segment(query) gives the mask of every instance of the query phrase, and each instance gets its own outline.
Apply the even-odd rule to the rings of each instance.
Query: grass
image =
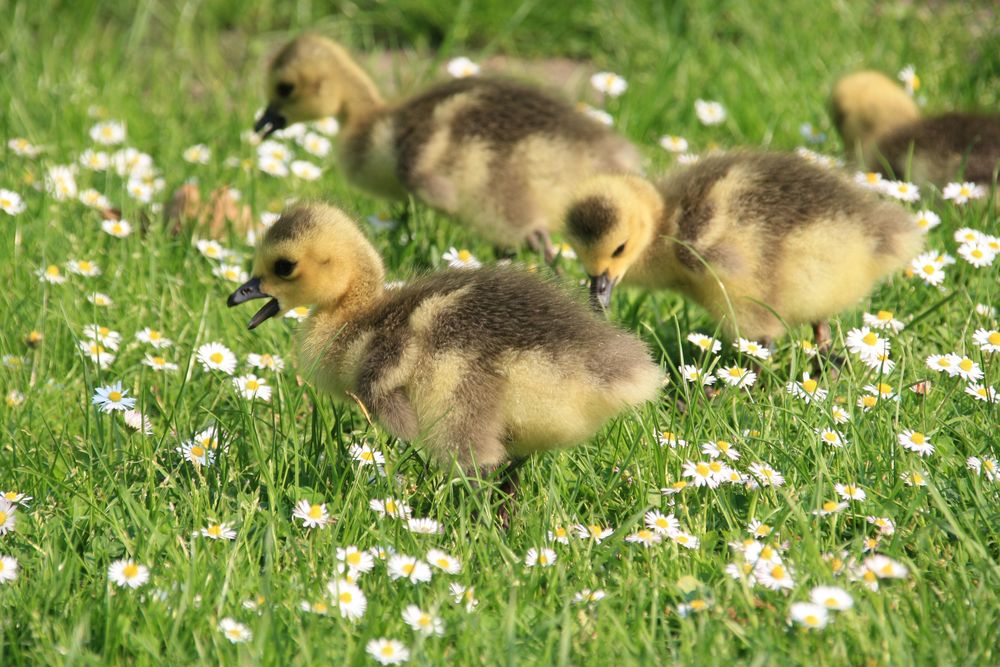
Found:
[[[392,49],[402,71],[457,56],[575,57],[626,76],[630,90],[607,105],[619,129],[641,146],[654,173],[674,162],[655,142],[664,133],[684,135],[697,153],[712,145],[799,146],[799,124],[810,121],[831,135],[815,149],[841,154],[825,114],[825,97],[836,75],[865,65],[893,73],[912,62],[923,80],[928,109],[995,108],[1000,100],[1000,45],[990,4],[787,3],[459,3],[342,3],[332,15],[308,2],[0,2],[2,133],[46,147],[35,160],[1,147],[0,186],[21,193],[28,208],[14,218],[0,214],[1,354],[6,355],[0,389],[24,393],[22,405],[1,405],[0,486],[34,496],[0,546],[20,564],[18,579],[0,585],[0,664],[155,664],[160,663],[373,664],[364,647],[372,637],[396,637],[409,647],[415,664],[781,663],[786,664],[991,664],[1000,659],[998,485],[966,468],[967,456],[996,456],[997,407],[966,396],[961,380],[929,372],[923,360],[934,351],[966,353],[985,368],[987,385],[1000,380],[996,357],[978,351],[970,335],[998,324],[974,306],[999,302],[996,268],[949,267],[942,292],[899,275],[834,323],[838,350],[864,309],[890,309],[910,325],[892,341],[897,368],[884,378],[901,396],[865,413],[853,406],[875,376],[852,356],[838,377],[825,365],[818,379],[832,396],[824,407],[806,405],[783,390],[809,364],[795,344],[804,329],[783,340],[752,392],[725,390],[711,401],[679,379],[679,364],[739,361],[731,347],[717,360],[698,355],[685,336],[714,329],[703,313],[671,293],[620,292],[613,317],[648,340],[673,380],[659,404],[615,420],[589,444],[529,461],[510,530],[493,525],[486,495],[425,465],[418,450],[390,439],[350,404],[336,403],[299,381],[290,358],[293,326],[283,319],[246,333],[247,313],[225,309],[226,284],[191,244],[192,226],[173,236],[153,209],[131,198],[119,177],[80,170],[78,183],[101,191],[144,231],[119,240],[101,232],[99,214],[74,201],[56,201],[37,186],[50,164],[70,164],[91,142],[86,132],[100,117],[126,121],[129,145],[151,154],[166,183],[156,203],[185,181],[238,187],[255,214],[279,209],[287,196],[328,198],[358,216],[401,213],[348,187],[330,162],[322,179],[309,183],[223,166],[225,156],[253,157],[253,149],[239,139],[261,103],[261,64],[275,45],[303,28],[319,28],[361,51]],[[382,564],[360,579],[369,607],[360,623],[302,612],[300,600],[318,600],[336,569],[335,546],[387,546],[418,557],[436,545],[461,559],[463,571],[418,585],[391,581]],[[394,279],[437,267],[451,245],[488,259],[491,249],[459,226],[413,203],[405,226],[374,236]],[[763,460],[784,474],[786,485],[751,491],[732,485],[662,496],[703,441],[731,440],[742,454],[737,469]],[[794,571],[794,590],[779,593],[733,581],[723,572],[753,518],[768,524]],[[219,340],[238,353],[271,352],[290,360],[281,373],[262,372],[274,389],[272,403],[245,402],[221,372],[205,373],[193,358],[198,345]],[[879,593],[832,571],[828,553],[863,559],[864,538],[877,536],[868,515],[891,517],[897,528],[876,549],[910,569],[904,580],[883,580]],[[846,587],[856,604],[818,633],[788,627],[789,605],[825,583]],[[997,232],[996,211],[982,201],[958,207],[926,191],[922,203],[942,216],[927,245],[956,254],[952,231],[965,226]],[[143,438],[90,404],[95,388],[120,379],[154,423],[154,435]],[[690,551],[669,541],[648,550],[625,541],[652,507],[673,513],[702,543]],[[615,532],[601,544],[572,538],[550,569],[524,567],[526,550],[548,544],[547,531],[578,522],[611,526]],[[440,520],[444,534],[420,537],[368,509],[370,498],[403,497],[417,515]],[[228,450],[213,467],[195,468],[174,450],[212,422],[223,430]],[[91,321],[123,333],[123,344],[113,365],[101,371],[76,346]],[[150,325],[176,341],[165,353],[181,371],[159,375],[140,363],[148,349],[132,336]],[[34,270],[73,259],[95,259],[104,273],[55,285],[40,283]],[[133,592],[108,583],[108,564],[126,556],[150,567],[151,583]],[[813,429],[832,426],[828,404],[835,396],[852,415],[842,450],[819,445]],[[446,624],[445,636],[419,639],[400,618],[409,603],[437,612]],[[861,484],[868,498],[829,518],[811,513],[845,481]],[[324,501],[337,523],[323,530],[305,530],[290,514],[300,499]],[[349,446],[364,440],[386,453],[388,477],[374,475],[351,460]],[[693,116],[695,98],[718,99],[730,113],[724,126],[704,127]],[[897,446],[897,434],[908,428],[928,433],[937,450],[924,459]],[[231,521],[239,534],[232,543],[191,536],[211,521]],[[223,616],[248,624],[252,641],[233,646],[216,628]],[[450,600],[449,582],[475,587],[478,609],[470,614]],[[210,145],[214,158],[204,167],[183,161],[182,150],[200,141]],[[583,588],[603,589],[608,597],[592,606],[571,603]],[[657,445],[658,431],[671,431],[690,444],[676,449]],[[906,486],[900,474],[925,470],[927,487]],[[103,310],[84,298],[95,289],[116,302]],[[708,609],[682,617],[677,605],[708,600]],[[232,233],[222,243],[250,257],[244,240]],[[24,342],[33,329],[45,337],[35,348]],[[241,604],[260,595],[265,601],[255,612]],[[567,261],[567,280],[583,276]],[[926,395],[910,389],[929,379]]]

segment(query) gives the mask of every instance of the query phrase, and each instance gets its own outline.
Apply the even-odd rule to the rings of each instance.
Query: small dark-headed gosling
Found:
[[[863,168],[898,178],[910,177],[913,181],[934,183],[940,187],[952,181],[962,180],[988,184],[993,182],[994,174],[1000,165],[1000,115],[953,113],[921,118],[918,107],[902,87],[878,71],[861,71],[841,78],[835,85],[831,100],[833,118],[847,150]]]
[[[649,288],[673,288],[687,295],[721,322],[727,335],[769,340],[784,333],[783,319],[789,325],[809,322],[817,325],[866,296],[878,280],[902,268],[922,248],[922,237],[908,212],[835,173],[793,154],[767,153],[732,153],[705,157],[694,164],[670,174],[656,184],[636,176],[596,176],[580,186],[567,213],[567,234],[591,279],[592,296],[607,308],[613,287],[619,281]]]
[[[303,304],[315,306],[299,337],[299,362],[318,388],[342,396],[352,393],[389,432],[403,440],[421,439],[433,457],[448,468],[454,460],[466,472],[486,470],[537,451],[573,445],[589,438],[610,418],[655,397],[662,375],[643,342],[601,319],[558,288],[532,275],[511,269],[453,270],[427,275],[399,288],[385,289],[382,259],[351,219],[334,207],[315,204],[292,207],[267,231],[257,247],[251,280],[229,297],[229,306],[260,297],[273,297],[250,321],[250,329],[278,313]]]
[[[563,207],[572,187],[584,177],[601,172],[640,172],[639,152],[626,140],[558,98],[533,87],[501,79],[470,77],[435,85],[411,98],[386,105],[372,80],[340,45],[318,35],[304,34],[286,45],[271,62],[267,78],[268,107],[254,128],[269,133],[288,124],[335,115],[343,127],[339,145],[340,159],[347,178],[376,195],[400,200],[410,192],[429,205],[464,222],[497,246],[516,249],[526,241],[549,256],[554,252],[548,235],[561,224]]]

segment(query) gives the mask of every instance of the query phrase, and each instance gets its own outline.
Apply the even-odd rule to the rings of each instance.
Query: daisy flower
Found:
[[[756,341],[752,341],[741,337],[733,345],[741,352],[762,360],[765,360],[770,357],[771,352]]]
[[[390,497],[383,499],[372,499],[369,503],[370,508],[380,515],[389,517],[405,519],[410,517],[411,513],[411,508],[405,503],[399,500]]]
[[[308,161],[302,160],[295,160],[290,163],[289,167],[292,175],[303,180],[310,181],[317,180],[322,174],[322,169],[318,166]]]
[[[352,444],[349,451],[352,458],[362,466],[366,466],[371,465],[380,466],[384,465],[385,461],[384,455],[379,451],[372,448],[370,444],[366,443],[361,445]]]
[[[110,208],[110,201],[102,194],[93,188],[89,188],[80,192],[78,196],[79,201],[86,206],[97,209],[105,209]]]
[[[908,486],[927,486],[927,473],[920,471],[910,471],[904,472],[900,475],[901,480]]]
[[[575,594],[572,601],[577,604],[588,604],[598,602],[606,597],[605,591],[599,589],[595,590],[585,588]]]
[[[145,365],[157,371],[178,371],[178,366],[176,363],[170,362],[163,357],[158,355],[146,354],[141,362]]]
[[[754,463],[749,468],[750,473],[757,479],[762,486],[771,486],[778,487],[783,485],[785,480],[782,474],[766,463]]]
[[[132,398],[126,396],[128,390],[123,389],[121,381],[115,382],[115,384],[103,387],[99,387],[95,390],[95,394],[92,398],[92,403],[98,406],[102,412],[107,413],[114,411],[124,411],[134,407],[136,399]]]
[[[899,333],[905,327],[904,323],[896,319],[893,312],[884,310],[879,310],[876,314],[864,312],[863,319],[865,325],[873,329],[891,330],[894,333]]]
[[[1000,481],[1000,471],[996,459],[985,456],[981,458],[977,457],[969,457],[967,460],[967,467],[978,474],[982,474],[988,478],[992,482]]]
[[[672,541],[679,545],[688,549],[696,549],[700,545],[700,541],[696,536],[684,531],[677,531],[667,536],[672,540]]]
[[[40,281],[52,284],[63,284],[67,278],[61,274],[59,267],[53,264],[35,271],[35,275],[38,276]]]
[[[402,611],[402,620],[415,631],[419,633],[427,636],[444,634],[444,626],[443,622],[440,618],[422,610],[417,605],[409,605]]]
[[[131,224],[126,220],[104,220],[101,224],[102,230],[106,233],[117,238],[126,238],[131,234],[132,230]]]
[[[121,334],[107,327],[96,324],[89,324],[84,326],[83,331],[84,336],[101,344],[112,350],[117,350],[121,340]]]
[[[461,570],[461,564],[459,560],[443,551],[438,549],[430,549],[426,555],[426,561],[432,566],[436,567],[444,572],[448,574],[458,574]]]
[[[610,72],[598,72],[591,76],[590,81],[591,85],[598,91],[610,97],[616,98],[623,94],[627,89],[628,85],[626,80],[617,74]]]
[[[934,447],[923,433],[911,430],[905,430],[897,436],[899,444],[905,449],[915,452],[922,456],[931,455],[934,451]]]
[[[297,518],[301,520],[305,528],[323,528],[331,521],[324,503],[312,503],[304,499],[297,502],[292,513],[293,518]]]
[[[957,251],[959,255],[975,268],[984,268],[992,265],[995,258],[996,254],[987,243],[980,242],[962,244]]]
[[[128,427],[145,435],[153,435],[153,426],[151,420],[142,413],[135,410],[128,410],[123,413],[123,420]]]
[[[870,384],[863,387],[868,393],[881,399],[899,399],[892,386],[885,383],[881,382],[876,384]]]
[[[166,348],[172,346],[172,341],[164,337],[160,331],[147,327],[136,333],[135,337],[140,342],[148,344],[157,349]]]
[[[338,547],[336,550],[336,556],[338,560],[343,562],[348,567],[350,571],[357,573],[368,573],[374,566],[374,557],[367,551],[363,551],[355,546],[351,545],[343,548]]]
[[[24,211],[26,207],[19,194],[9,190],[4,189],[0,189],[0,209],[9,215],[17,215]]]
[[[713,459],[723,457],[727,458],[733,461],[739,460],[741,455],[728,441],[720,440],[708,442],[702,445],[701,449],[703,453]]]
[[[39,147],[33,145],[27,140],[23,138],[13,138],[8,140],[7,145],[17,156],[24,157],[33,158],[38,156],[44,150]]]
[[[858,184],[874,190],[881,191],[885,185],[881,174],[877,172],[865,172],[857,171],[854,177],[854,181]]]
[[[863,567],[874,574],[881,579],[885,578],[902,579],[908,577],[908,568],[899,562],[885,556],[876,554],[866,559],[863,563]]]
[[[882,191],[886,194],[905,202],[914,202],[920,200],[920,195],[919,188],[916,184],[904,181],[887,180],[882,183]]]
[[[681,365],[679,369],[683,378],[688,382],[700,384],[704,386],[711,386],[716,382],[717,378],[712,373],[706,373],[694,365]]]
[[[773,590],[791,590],[794,586],[794,582],[790,569],[785,565],[780,563],[776,564],[771,562],[760,560],[754,568],[754,575],[759,583],[766,588]]]
[[[134,589],[138,588],[145,584],[149,578],[149,572],[148,568],[129,559],[124,559],[113,562],[109,567],[108,572],[109,580],[113,583],[122,588],[127,587]]]
[[[271,139],[269,139],[262,142],[257,148],[257,154],[259,158],[269,158],[284,163],[289,162],[293,156],[292,152],[286,145]]]
[[[867,516],[866,519],[868,523],[873,525],[879,530],[880,534],[888,536],[894,534],[895,530],[895,523],[888,517]]]
[[[658,442],[661,447],[668,446],[672,448],[682,447],[687,445],[686,441],[677,437],[677,435],[669,431],[665,431],[657,434],[657,438]]]
[[[563,526],[558,526],[547,532],[547,540],[557,542],[564,544],[569,544],[569,530]]]
[[[247,272],[237,265],[224,264],[220,264],[213,268],[212,273],[214,276],[227,281],[241,284],[245,282],[249,279]]]
[[[429,582],[432,577],[432,571],[427,563],[414,557],[401,554],[396,554],[391,557],[387,563],[387,567],[390,577],[394,580],[405,579],[413,583]]]
[[[474,596],[474,587],[467,587],[457,583],[452,583],[449,587],[449,591],[455,604],[465,604],[466,612],[471,613],[478,605],[478,601]]]
[[[25,402],[25,396],[23,393],[16,390],[12,390],[6,395],[5,399],[6,405],[11,408],[17,407]]]
[[[296,320],[297,322],[301,322],[308,318],[310,311],[308,307],[304,306],[298,306],[284,313],[283,317]]]
[[[578,524],[574,528],[578,537],[582,539],[591,539],[599,544],[614,532],[612,528],[596,524],[590,524],[586,525]]]
[[[214,342],[202,345],[198,349],[196,355],[197,360],[202,364],[203,368],[206,372],[213,370],[220,370],[228,375],[232,375],[236,367],[237,360],[235,355],[226,347],[220,343]]]
[[[215,260],[222,260],[229,256],[231,252],[225,248],[215,240],[203,239],[199,239],[195,241],[195,246],[200,253],[207,258]]]
[[[932,211],[924,209],[926,210],[921,210],[914,214],[914,221],[916,225],[922,232],[926,233],[931,229],[940,225],[940,217]]]
[[[438,521],[430,518],[409,518],[407,521],[407,528],[411,533],[425,535],[443,534],[443,529]]]
[[[700,333],[692,333],[686,337],[688,341],[705,351],[715,354],[719,353],[722,346],[721,342],[716,339]]]
[[[954,354],[935,354],[927,357],[925,364],[932,370],[940,372],[944,372],[953,377],[957,371],[958,364],[961,358]]]
[[[680,530],[680,524],[673,514],[665,515],[655,509],[646,513],[644,517],[645,525],[650,529],[662,535],[670,535]]]
[[[457,250],[452,246],[448,252],[444,253],[442,259],[448,262],[448,266],[452,268],[478,268],[482,265],[467,249]]]
[[[183,443],[176,451],[182,455],[184,459],[196,466],[200,466],[209,467],[214,464],[216,452],[195,440]]]
[[[828,610],[845,611],[853,607],[853,599],[847,591],[838,587],[824,586],[813,587],[810,593],[810,600],[816,605],[818,605]]]
[[[955,366],[954,371],[950,374],[956,375],[969,382],[976,382],[984,377],[984,373],[978,364],[967,357],[964,356],[959,358]]]
[[[299,606],[301,610],[319,615],[327,615],[330,611],[329,607],[325,602],[321,600],[313,602],[309,602],[308,600],[302,600]]]
[[[182,156],[185,161],[190,163],[204,165],[208,164],[211,158],[211,150],[204,144],[199,143],[191,146],[183,151]]]
[[[835,486],[835,491],[842,499],[847,500],[864,501],[866,498],[866,493],[862,488],[853,483],[844,484],[838,483]]]
[[[847,348],[854,354],[862,355],[872,355],[881,354],[891,349],[891,343],[887,340],[882,338],[869,327],[865,326],[860,328],[851,329],[848,333],[845,340]]]
[[[907,65],[898,72],[898,78],[903,84],[908,94],[912,97],[915,92],[920,89],[921,83],[920,79],[916,73],[913,65]]]
[[[803,373],[803,378],[801,382],[789,382],[786,386],[787,391],[808,404],[813,401],[821,402],[827,397],[827,390],[818,387],[818,382],[810,377],[810,373]]]
[[[126,132],[124,124],[119,121],[104,121],[96,124],[90,128],[89,135],[94,142],[105,145],[113,145],[122,143],[125,139]]]
[[[718,125],[725,121],[726,117],[726,111],[722,104],[718,102],[699,99],[695,103],[695,108],[696,114],[700,122],[707,126]]]
[[[700,156],[696,154],[690,153],[683,153],[677,156],[677,163],[680,165],[690,165],[694,164],[700,160]]]
[[[679,617],[684,618],[688,617],[693,613],[705,611],[711,607],[711,603],[705,599],[699,598],[694,598],[690,602],[678,604],[676,607],[676,611]]]
[[[374,658],[379,663],[383,665],[395,665],[404,663],[409,659],[410,655],[409,650],[398,640],[385,638],[371,639],[366,646],[366,652]]]
[[[687,151],[689,146],[688,141],[683,137],[671,135],[664,135],[659,140],[659,145],[666,150],[673,153],[683,153]]]
[[[16,559],[10,556],[0,555],[0,584],[2,584],[16,580],[18,572],[18,563]]]
[[[312,132],[308,132],[296,141],[307,152],[314,156],[322,158],[327,156],[330,152],[332,147],[330,140],[320,134]],[[321,173],[319,169],[310,163],[305,162],[317,170],[317,174]],[[291,164],[293,174],[296,171],[295,162]]]
[[[844,502],[839,502],[828,500],[822,503],[819,509],[813,511],[813,515],[825,516],[839,512],[848,507],[848,503]]]
[[[822,443],[836,448],[840,448],[847,444],[847,439],[838,431],[831,429],[814,429]]]
[[[696,487],[707,486],[714,489],[719,486],[720,481],[710,466],[708,462],[700,462],[686,461],[683,465],[682,476],[691,478],[692,484]]]
[[[67,270],[74,274],[86,277],[93,277],[101,274],[101,269],[95,262],[88,260],[70,260],[67,264]]]
[[[0,498],[0,537],[15,530],[16,524],[16,507],[6,500]]]
[[[911,267],[916,275],[918,276],[926,283],[933,286],[937,286],[941,284],[945,278],[944,265],[941,259],[941,254],[935,251],[931,251],[920,254],[912,260]]]
[[[269,402],[271,397],[272,389],[267,383],[266,379],[260,378],[253,374],[233,378],[233,383],[238,393],[240,394],[247,400],[259,399],[265,402]]]
[[[102,345],[95,341],[81,341],[77,344],[81,350],[90,357],[91,361],[98,364],[99,368],[106,369],[114,362],[116,356]]]
[[[829,620],[829,615],[826,607],[815,603],[807,602],[796,602],[791,605],[789,609],[789,620],[810,629],[823,629],[827,624]]]
[[[273,157],[262,156],[258,158],[257,166],[259,170],[273,177],[282,178],[288,176],[289,169],[286,163]]]
[[[237,535],[236,531],[227,523],[210,523],[199,531],[203,537],[214,540],[234,540]]]
[[[734,365],[720,368],[719,376],[724,382],[730,386],[741,388],[747,388],[753,385],[757,379],[757,375],[754,371]]]
[[[229,617],[226,617],[220,620],[218,627],[219,631],[232,643],[243,643],[249,641],[252,637],[251,631],[243,624]]]
[[[357,585],[345,580],[331,580],[326,586],[331,599],[335,602],[342,617],[350,621],[360,620],[364,616],[367,606],[367,600],[365,594]]]
[[[0,500],[5,501],[8,503],[19,505],[26,507],[34,497],[14,491],[4,491],[0,493]]]
[[[647,548],[659,544],[662,540],[662,535],[649,529],[644,528],[636,531],[636,532],[625,537],[625,541],[636,544],[640,544]]]
[[[608,113],[600,109],[598,109],[581,102],[577,104],[577,108],[585,115],[604,125],[609,126],[613,125],[613,117]]]
[[[992,387],[979,384],[970,384],[966,387],[965,392],[977,400],[989,403],[997,403],[1000,398],[997,393],[996,389]]]
[[[946,185],[942,192],[943,197],[948,200],[952,200],[957,204],[964,204],[971,199],[978,199],[986,196],[986,188],[971,182],[964,182],[960,183],[954,182]]]
[[[980,328],[976,330],[972,337],[974,342],[978,345],[983,352],[1000,352],[1000,330]]]
[[[452,59],[447,63],[447,71],[453,78],[464,78],[474,76],[480,74],[480,66],[469,58],[464,56],[460,56]]]
[[[258,369],[265,369],[279,372],[284,369],[284,360],[278,355],[251,353],[247,355],[247,364],[252,367]]]
[[[756,539],[764,539],[770,536],[773,531],[772,527],[754,518],[748,525],[748,532]]]

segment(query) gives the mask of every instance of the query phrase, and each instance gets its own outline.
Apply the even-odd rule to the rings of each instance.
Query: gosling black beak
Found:
[[[228,297],[227,304],[230,308],[250,300],[270,297],[260,290],[260,277],[254,277],[239,288]],[[248,324],[248,329],[252,330],[268,319],[278,314],[281,310],[277,298],[271,298],[251,319]]]
[[[254,131],[259,133],[263,130],[263,138],[268,137],[276,131],[285,128],[287,124],[287,119],[278,112],[274,105],[268,105],[264,112],[254,125]]]
[[[612,290],[617,281],[609,277],[608,271],[606,271],[598,276],[591,276],[590,294],[592,307],[599,312],[606,310],[610,307]]]

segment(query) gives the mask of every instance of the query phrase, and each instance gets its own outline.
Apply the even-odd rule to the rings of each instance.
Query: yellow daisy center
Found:
[[[818,382],[812,379],[807,379],[802,382],[802,387],[805,392],[811,394],[815,392],[818,387]]]
[[[394,646],[386,644],[388,645],[383,646],[380,651],[381,655],[388,657],[394,655],[395,651]]]
[[[167,363],[166,362],[165,358],[157,356],[152,358],[155,365],[159,366],[163,366]]]
[[[90,262],[88,261],[81,261],[78,266],[83,271],[90,271],[92,266]]]
[[[960,187],[960,195],[966,197],[970,194],[970,189],[964,185]]]
[[[108,398],[113,402],[119,402],[122,398],[122,393],[117,391],[113,391],[108,394]]]
[[[340,602],[344,604],[349,604],[352,602],[353,598],[352,594],[347,591],[340,593],[339,598]]]
[[[18,494],[14,492],[7,492],[4,494],[4,498],[9,501],[12,502],[16,501]]]
[[[893,319],[893,313],[890,311],[880,310],[877,314],[877,319],[884,322],[889,321]]]
[[[212,525],[208,527],[207,532],[210,536],[217,537],[221,536],[222,530],[220,525]]]
[[[992,345],[1000,345],[1000,332],[996,331],[992,331],[987,337],[987,341]]]
[[[920,473],[913,473],[911,477],[911,478],[913,482],[918,484],[923,482],[924,478],[923,477]]]
[[[418,624],[424,627],[431,626],[431,617],[426,614],[422,614],[418,619]]]
[[[706,609],[708,605],[706,601],[701,599],[695,599],[689,603],[691,608],[696,611],[700,611]]]
[[[412,574],[415,569],[415,564],[407,563],[402,566],[402,570],[404,574],[408,575]]]
[[[866,181],[870,184],[874,184],[880,182],[880,174],[873,172],[869,172],[865,174]]]
[[[878,339],[877,335],[873,332],[869,332],[862,338],[862,342],[863,342],[867,345],[874,345]]]
[[[967,372],[971,370],[973,366],[973,363],[969,358],[965,358],[960,361],[958,365],[962,370]]]
[[[205,254],[208,256],[214,256],[218,254],[218,251],[215,246],[207,246],[205,250]]]
[[[361,561],[361,554],[358,552],[350,552],[346,558],[346,562],[351,565],[358,565]]]
[[[224,355],[219,352],[215,352],[210,355],[209,359],[214,363],[221,364],[224,359]]]
[[[320,601],[313,604],[312,606],[315,613],[324,614],[329,610],[326,604]]]
[[[680,490],[684,489],[687,485],[687,481],[678,481],[671,484],[671,488],[676,490]]]
[[[366,461],[370,461],[374,460],[374,456],[373,452],[369,451],[363,451],[360,457],[361,459]]]
[[[837,509],[837,503],[834,501],[827,501],[823,503],[823,507],[824,511],[831,512]]]
[[[923,433],[917,432],[911,433],[910,439],[913,444],[919,445],[924,444],[926,439]]]
[[[760,557],[765,560],[770,560],[774,553],[773,549],[769,546],[765,546],[760,553]]]
[[[49,276],[55,277],[60,275],[59,268],[55,265],[49,265],[46,269],[45,273]]]
[[[811,614],[804,617],[804,624],[811,626],[816,626],[820,624],[819,618],[816,616]]]
[[[457,257],[460,261],[464,262],[468,262],[472,258],[472,254],[468,250],[462,249],[457,253]]]
[[[317,504],[312,504],[308,511],[308,516],[312,519],[320,519],[323,513],[323,509],[321,505]]]
[[[193,457],[198,458],[202,457],[206,454],[206,450],[200,446],[194,445],[190,450]]]
[[[394,501],[390,500],[385,503],[385,511],[388,513],[396,513],[397,509],[397,505]]]
[[[785,575],[785,571],[782,565],[778,565],[774,567],[770,571],[771,576],[775,579],[783,579]]]
[[[709,466],[702,463],[696,464],[696,471],[698,475],[703,477],[708,476],[711,472]]]
[[[544,565],[548,564],[549,560],[549,558],[547,554],[543,553],[539,555],[538,562]]]
[[[246,389],[252,391],[256,391],[260,386],[259,382],[255,380],[248,380],[246,384]]]
[[[439,568],[446,569],[450,566],[450,562],[447,559],[443,558],[440,558],[435,561]]]
[[[926,264],[921,270],[927,275],[932,275],[937,272],[937,267],[932,264]]]
[[[139,574],[139,569],[137,565],[130,563],[123,568],[122,573],[125,578],[130,579],[134,578]]]
[[[0,526],[1,526],[6,523],[7,519],[8,519],[8,515],[6,512],[0,511]]]
[[[567,536],[567,532],[565,528],[563,527],[557,527],[554,532],[555,537],[565,537]]]
[[[892,387],[885,383],[880,383],[876,385],[877,389],[880,394],[888,394],[892,393]]]

